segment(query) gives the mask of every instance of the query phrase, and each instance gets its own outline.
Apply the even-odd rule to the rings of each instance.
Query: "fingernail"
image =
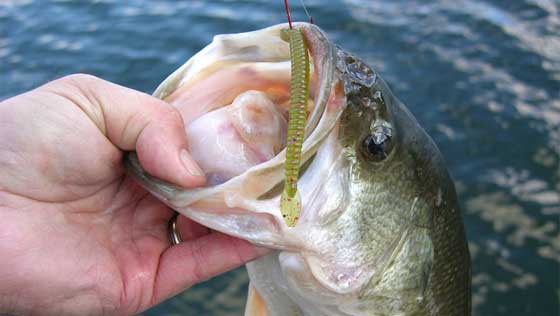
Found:
[[[199,177],[203,177],[204,173],[193,159],[187,150],[183,149],[182,149],[180,153],[180,158],[184,166],[189,173],[194,176]]]

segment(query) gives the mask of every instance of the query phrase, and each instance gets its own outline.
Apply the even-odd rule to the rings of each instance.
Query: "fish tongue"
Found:
[[[196,119],[189,124],[186,129],[190,153],[207,175],[207,185],[212,186],[222,183],[233,177],[242,173],[251,167],[271,159],[284,148],[287,128],[287,122],[280,110],[270,101],[264,93],[256,91],[247,91],[238,96],[231,105],[208,113]]]

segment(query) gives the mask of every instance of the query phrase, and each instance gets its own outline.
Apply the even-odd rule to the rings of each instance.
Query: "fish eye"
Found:
[[[394,146],[394,143],[391,131],[386,129],[380,128],[376,128],[371,134],[364,138],[361,145],[361,151],[365,158],[373,162],[380,162],[386,159],[389,155]]]
[[[362,143],[362,152],[367,159],[373,162],[380,162],[386,159],[389,155],[393,146],[393,142],[391,137],[386,135],[377,135],[374,133],[364,139]]]

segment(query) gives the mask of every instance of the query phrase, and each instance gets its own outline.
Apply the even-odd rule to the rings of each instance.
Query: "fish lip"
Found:
[[[249,32],[233,34],[228,34],[216,35],[212,43],[204,48],[189,59],[189,61],[181,66],[160,83],[152,95],[160,99],[164,99],[177,89],[189,75],[188,68],[193,66],[188,62],[210,52],[209,48],[214,42],[222,40],[225,41],[231,41],[229,37],[241,36],[256,32],[271,33],[271,35],[276,33],[279,39],[281,30],[291,27],[288,23],[284,23],[271,26],[260,30]],[[336,64],[336,47],[328,38],[324,32],[317,25],[304,22],[293,22],[292,26],[303,30],[308,46],[311,58],[317,58],[319,54],[325,54],[325,59],[332,60]],[[238,61],[266,61],[266,59],[258,60],[247,60],[241,59]]]

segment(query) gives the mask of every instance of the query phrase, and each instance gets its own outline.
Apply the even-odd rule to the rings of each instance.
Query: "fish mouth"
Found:
[[[267,101],[255,101],[263,106],[264,112],[268,111],[282,126],[282,116],[286,121],[289,96],[290,67],[290,55],[289,44],[280,38],[281,30],[288,28],[288,24],[281,24],[252,32],[215,36],[213,42],[194,56],[159,85],[153,95],[178,107],[187,126],[187,136],[190,127],[195,128],[198,121],[211,114],[224,111],[228,104],[235,105],[241,94],[252,94],[248,98],[266,98],[274,104],[276,110],[270,108]],[[235,146],[243,149],[243,155],[256,157],[246,169],[231,175],[212,177],[205,187],[187,190],[153,177],[144,171],[134,151],[126,155],[125,162],[128,173],[149,191],[176,211],[212,229],[251,241],[256,244],[278,249],[301,249],[301,234],[294,233],[314,216],[307,210],[304,200],[300,223],[293,228],[288,227],[284,222],[279,209],[279,198],[284,178],[285,149],[269,151],[267,159],[251,146]],[[306,23],[294,23],[294,27],[301,29],[308,46],[311,68],[308,118],[302,150],[302,164],[307,164],[306,172],[302,174],[301,191],[316,192],[317,179],[333,168],[313,164],[317,160],[322,164],[333,163],[336,158],[332,153],[337,142],[327,140],[335,138],[337,122],[345,107],[344,88],[336,74],[336,49],[319,27]],[[326,152],[327,159],[315,159],[320,151]],[[211,150],[201,142],[202,153]],[[204,166],[208,161],[201,158],[197,162]],[[209,133],[207,128],[201,132],[204,137]],[[190,146],[199,141],[193,138]],[[217,149],[224,149],[222,143]],[[250,112],[251,117],[257,114]]]

